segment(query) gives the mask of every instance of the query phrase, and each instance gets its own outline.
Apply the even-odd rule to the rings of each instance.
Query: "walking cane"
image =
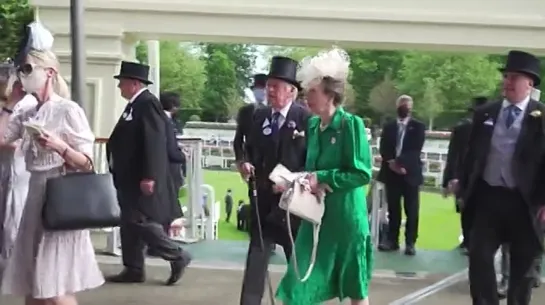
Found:
[[[270,255],[269,251],[265,249],[265,244],[263,235],[262,224],[260,217],[259,207],[258,200],[256,183],[256,179],[253,174],[249,179],[249,186],[251,189],[251,195],[253,199],[255,207],[255,211],[257,216],[257,224],[260,242],[261,249],[264,255]],[[267,262],[266,280],[269,292],[270,302],[271,305],[275,305],[275,300],[274,295],[270,273],[268,269],[268,264]]]

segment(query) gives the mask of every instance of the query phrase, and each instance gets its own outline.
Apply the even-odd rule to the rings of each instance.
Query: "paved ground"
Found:
[[[467,304],[471,304],[470,298],[468,297],[469,293],[469,285],[465,282],[453,286],[444,290],[440,293],[431,296],[423,300],[418,303],[420,305],[445,305],[456,304],[460,305]],[[533,295],[533,299],[530,305],[540,305],[544,304],[545,296],[545,288],[534,289]],[[502,305],[506,304],[505,300]],[[383,305],[380,302],[379,305]]]
[[[81,305],[102,305],[106,304],[133,305],[146,305],[150,304],[171,305],[237,305],[242,275],[241,270],[225,270],[194,268],[190,268],[179,285],[174,287],[166,287],[161,284],[168,275],[169,269],[161,263],[152,262],[152,266],[148,266],[148,280],[145,284],[133,285],[120,285],[108,284],[97,290],[81,293],[79,297]],[[387,305],[393,301],[433,283],[438,278],[416,279],[407,280],[392,278],[377,278],[372,282],[371,293],[371,300],[373,305]],[[424,305],[454,305],[469,304],[467,283],[462,283],[417,303]],[[0,305],[20,305],[22,300],[11,297],[1,296]],[[533,305],[543,304],[545,297],[545,287],[536,291]],[[113,274],[119,270],[118,264],[101,264],[104,274]],[[282,272],[273,272],[272,277],[275,288],[281,276]],[[337,301],[330,301],[326,305],[341,304]],[[267,301],[262,305],[270,305]]]
[[[180,284],[174,287],[168,287],[162,286],[162,282],[168,275],[168,269],[164,267],[153,266],[148,268],[148,280],[145,284],[137,285],[120,285],[108,284],[97,290],[86,292],[80,294],[80,305],[102,305],[106,304],[133,305],[145,305],[149,304],[172,305],[238,305],[238,298],[242,276],[242,272],[237,270],[216,270],[193,268],[189,269]],[[371,297],[374,304],[386,304],[409,293],[428,285],[429,281],[418,280],[378,279],[373,282],[371,290]],[[2,296],[0,300],[1,305],[20,305],[21,301],[17,298]],[[119,270],[119,266],[107,264],[101,266],[105,274],[111,274]],[[276,287],[282,273],[272,272],[272,278]],[[338,300],[326,304],[339,304]],[[451,305],[445,302],[441,305]],[[264,305],[269,303],[264,301]]]

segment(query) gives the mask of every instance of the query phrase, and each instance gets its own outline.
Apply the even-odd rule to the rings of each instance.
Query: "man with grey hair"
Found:
[[[396,100],[397,112],[397,119],[385,124],[382,130],[379,149],[382,161],[377,181],[383,182],[386,187],[386,196],[388,204],[389,226],[386,240],[379,245],[379,250],[389,252],[399,250],[399,235],[401,223],[401,198],[403,198],[403,209],[406,215],[405,246],[405,254],[412,256],[416,254],[415,245],[418,234],[419,202],[419,187],[423,182],[421,153],[425,139],[425,127],[423,123],[411,117],[411,112],[413,105],[413,98],[407,95],[402,95]]]
[[[239,168],[243,177],[252,181],[251,186],[256,188],[251,197],[249,226],[250,240],[240,300],[240,305],[260,305],[264,293],[267,270],[272,246],[276,244],[282,246],[287,260],[291,258],[292,251],[291,238],[295,238],[300,220],[295,218],[286,219],[286,213],[278,207],[281,195],[284,190],[279,186],[272,183],[268,177],[277,164],[281,164],[293,172],[299,172],[304,170],[306,155],[306,142],[304,138],[293,140],[294,130],[305,130],[310,114],[306,108],[293,102],[296,89],[299,85],[296,78],[298,62],[286,57],[275,56],[272,60],[267,78],[266,92],[268,105],[256,109],[253,115],[243,157],[239,164]],[[291,225],[293,235],[290,238],[287,222]]]

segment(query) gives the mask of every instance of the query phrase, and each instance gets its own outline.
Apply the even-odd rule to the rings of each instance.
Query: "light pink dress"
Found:
[[[30,121],[41,126],[46,130],[59,136],[74,149],[93,157],[94,136],[82,108],[72,101],[54,95],[51,100],[43,104],[38,110],[34,108],[12,118],[9,123],[5,137],[8,142],[22,138],[22,149],[25,153],[26,168],[31,174],[27,199],[12,255],[7,264],[1,283],[1,293],[33,297],[37,299],[48,299],[98,287],[104,283],[104,279],[97,263],[88,230],[57,232],[47,232],[43,230],[41,214],[45,196],[45,183],[48,178],[60,175],[63,160],[57,153],[42,147],[29,136],[23,126],[23,122]],[[80,204],[74,201],[74,205]]]
[[[28,191],[28,187],[30,175],[26,170],[24,155],[20,145],[17,145],[15,150],[4,150],[0,151],[0,196],[0,223],[4,224],[0,228],[0,281],[2,276],[5,265],[11,255],[15,242]],[[27,95],[14,106],[12,117],[37,106],[37,101],[33,95]],[[19,144],[20,140],[14,143]]]

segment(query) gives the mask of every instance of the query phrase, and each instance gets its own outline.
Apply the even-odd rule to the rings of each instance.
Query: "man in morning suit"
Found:
[[[244,161],[246,149],[245,147],[248,135],[252,126],[253,115],[256,107],[264,106],[265,100],[265,90],[267,78],[267,74],[256,74],[254,77],[254,83],[251,88],[255,98],[255,103],[248,104],[241,107],[237,115],[237,126],[233,143],[233,147],[237,164],[240,165]]]
[[[471,127],[472,122],[471,118],[464,119],[456,126],[452,130],[450,138],[445,168],[443,172],[443,180],[442,184],[443,190],[443,194],[445,197],[449,195],[449,188],[448,183],[460,174],[462,165],[464,164],[463,158],[467,149]],[[456,212],[460,213],[461,226],[462,230],[463,240],[459,247],[463,254],[467,254],[470,236],[470,226],[471,220],[464,211],[463,206],[458,194],[453,194],[455,198],[455,204]],[[475,97],[472,102],[473,104],[468,110],[469,115],[473,113],[475,109],[487,103],[488,98],[484,97]]]
[[[469,255],[469,274],[471,295],[474,305],[499,305],[499,301],[494,264],[494,256],[499,246],[503,243],[510,244],[510,275],[507,299],[507,305],[526,305],[530,304],[533,281],[534,260],[543,252],[542,236],[545,201],[545,106],[530,97],[532,87],[540,85],[540,61],[534,55],[520,51],[511,51],[508,55],[506,65],[500,70],[503,74],[503,99],[484,106],[475,111],[462,174],[459,181],[455,179],[449,183],[454,191],[460,191],[467,212],[472,214],[473,219]]]
[[[413,105],[413,99],[407,95],[402,95],[397,100],[397,119],[384,125],[381,136],[379,151],[382,158],[382,162],[377,181],[384,183],[386,187],[386,196],[388,207],[389,228],[387,235],[387,241],[379,244],[379,250],[388,252],[399,250],[399,235],[401,223],[401,198],[403,198],[403,206],[406,216],[405,241],[405,254],[412,256],[416,254],[415,245],[418,234],[419,208],[419,189],[423,181],[421,154],[425,139],[425,127],[423,123],[411,117],[411,112]]]
[[[144,248],[146,244],[162,258],[171,263],[171,273],[166,285],[172,285],[179,280],[190,261],[189,257],[164,231],[163,224],[170,220],[172,203],[169,199],[168,174],[167,134],[165,128],[165,117],[160,102],[145,86],[152,83],[148,80],[149,66],[131,62],[122,62],[119,75],[113,77],[119,80],[119,88],[123,97],[129,101],[110,137],[107,146],[108,162],[118,194],[118,199],[121,209],[121,232],[122,254],[124,269],[120,274],[108,278],[110,282],[127,283],[145,282]]]
[[[177,137],[177,130],[176,123],[173,117],[180,105],[180,95],[174,92],[162,92],[160,95],[160,101],[166,117],[165,124],[165,129],[167,133],[167,149],[169,165],[169,171],[172,181],[173,201],[172,220],[176,219],[182,216],[182,213],[180,205],[178,201],[178,191],[183,186],[187,163],[186,157],[178,145]]]
[[[170,236],[170,228],[173,221],[183,216],[182,210],[178,200],[178,191],[183,186],[184,178],[184,169],[186,165],[186,159],[178,145],[176,135],[176,124],[173,117],[179,106],[180,102],[179,94],[172,92],[162,92],[160,95],[160,100],[165,116],[165,131],[167,135],[166,141],[167,145],[167,152],[169,165],[168,186],[170,206],[171,207],[170,216],[166,222],[163,225],[165,232]],[[159,256],[157,252],[154,248],[148,248],[147,254],[150,256]]]
[[[257,108],[254,114],[246,147],[245,161],[239,165],[243,176],[247,178],[253,175],[257,186],[257,192],[258,202],[251,202],[250,241],[240,301],[241,305],[260,305],[264,292],[266,275],[272,244],[282,245],[287,259],[291,258],[292,248],[286,225],[285,212],[280,211],[278,205],[282,190],[267,178],[276,165],[280,163],[293,172],[303,171],[306,157],[306,144],[304,138],[293,138],[294,130],[301,131],[306,129],[309,112],[302,106],[293,102],[298,85],[296,78],[297,62],[289,58],[283,57],[273,57],[268,75],[267,86],[267,96],[268,106]],[[293,232],[297,232],[299,221],[293,219],[292,224]],[[265,250],[261,246],[260,237],[262,230]],[[262,225],[258,227],[258,216]]]

